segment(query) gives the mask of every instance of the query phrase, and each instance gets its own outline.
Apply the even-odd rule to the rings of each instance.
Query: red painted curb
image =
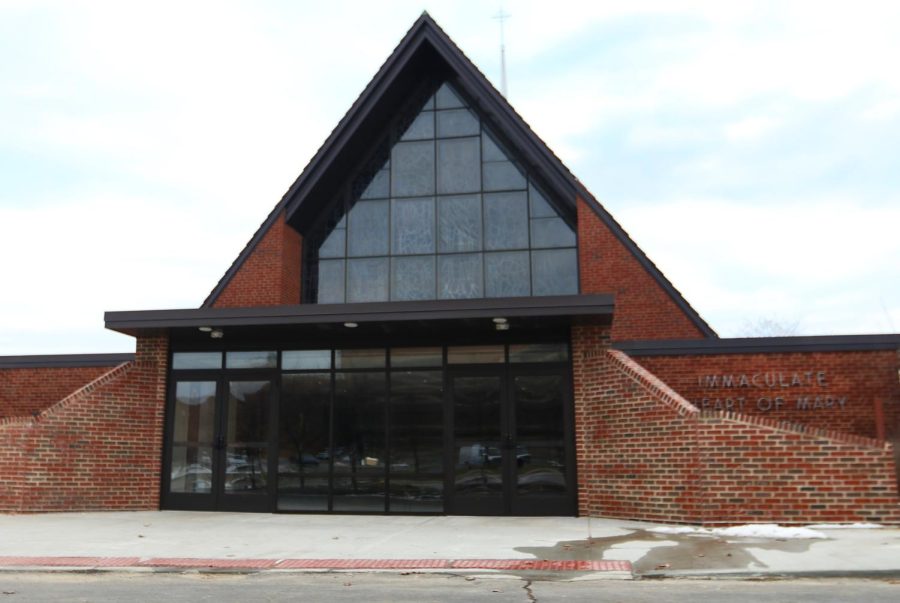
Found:
[[[0,567],[86,567],[99,568],[134,567],[200,569],[310,569],[365,570],[388,569],[392,570],[439,569],[471,569],[553,571],[617,571],[632,572],[631,562],[625,561],[550,560],[524,559],[279,559],[166,558],[108,557],[0,557]]]

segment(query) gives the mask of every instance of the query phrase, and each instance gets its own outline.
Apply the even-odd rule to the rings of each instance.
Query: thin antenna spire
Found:
[[[500,46],[501,62],[501,94],[505,97],[507,97],[507,77],[505,57],[505,20],[511,17],[511,15],[505,12],[501,6],[501,7],[497,14],[492,17],[500,21],[501,42]]]

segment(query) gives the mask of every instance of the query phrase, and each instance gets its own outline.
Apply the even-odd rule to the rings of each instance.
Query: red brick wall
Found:
[[[238,307],[282,305],[300,303],[301,260],[302,237],[291,227],[286,224],[283,211],[261,239],[215,301],[212,307]]]
[[[0,512],[158,509],[167,357],[167,340],[163,338],[138,339],[135,360],[114,369],[34,417],[0,419],[0,506]]]
[[[701,480],[699,460],[696,453],[696,418],[677,404],[666,404],[615,367],[607,356],[608,334],[602,327],[579,326],[573,329],[572,339],[579,511],[579,515],[613,517],[645,520],[696,523],[701,519],[697,506]]]
[[[581,294],[615,294],[615,311],[611,335],[613,340],[703,338],[703,334],[643,267],[632,254],[614,235],[584,200],[578,199],[578,233]]]
[[[654,375],[619,351],[607,351],[608,335],[602,327],[575,326],[572,337],[579,507],[580,514],[671,522],[706,523],[857,521],[900,522],[900,508],[892,446],[871,439],[723,411],[700,411]]]
[[[900,358],[896,350],[876,351],[836,352],[636,357],[637,361],[702,410],[730,410],[855,434],[872,438],[876,437],[875,400],[882,400],[888,440],[900,437],[900,381],[898,377]],[[732,386],[723,386],[723,377],[731,377]],[[707,386],[707,379],[717,378],[714,388]]]
[[[704,523],[799,522],[807,523],[830,522],[900,522],[900,502],[898,498],[893,455],[890,445],[877,445],[873,442],[857,443],[843,441],[838,437],[773,428],[770,424],[755,425],[748,421],[729,417],[723,412],[706,412],[701,416],[699,445],[704,481],[702,511]]]
[[[52,404],[59,401],[72,392],[110,370],[113,366],[104,367],[20,368],[0,369],[0,417],[12,417],[29,416],[46,408]]]

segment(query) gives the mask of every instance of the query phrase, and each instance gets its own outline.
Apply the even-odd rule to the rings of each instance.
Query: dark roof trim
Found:
[[[209,326],[218,327],[308,324],[354,322],[361,323],[465,319],[463,318],[582,316],[611,315],[613,311],[613,297],[608,295],[573,295],[540,297],[451,300],[420,302],[388,302],[345,304],[315,304],[246,308],[214,308],[144,311],[107,312],[105,316],[106,328],[130,334],[140,330]]]
[[[705,337],[716,338],[716,333],[611,216],[522,118],[426,12],[413,25],[328,137],[204,302],[202,308],[211,307],[283,209],[286,213],[286,221],[290,220],[346,144],[350,142],[356,132],[413,56],[427,43],[454,71],[459,85],[484,114],[494,121],[531,169],[537,170],[560,197],[570,203],[574,211],[577,197],[582,198]]]
[[[62,355],[37,355],[15,356],[0,356],[0,369],[35,368],[63,368],[86,367],[113,367],[123,363],[133,361],[134,353],[121,353],[119,354],[84,354]]]
[[[794,337],[772,337],[695,340],[624,341],[614,343],[613,347],[634,356],[722,355],[729,354],[745,354],[768,353],[863,351],[892,350],[900,349],[900,334],[881,334],[877,335],[798,336]]]

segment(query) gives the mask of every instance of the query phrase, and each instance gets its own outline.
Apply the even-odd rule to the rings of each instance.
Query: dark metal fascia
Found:
[[[105,317],[106,327],[113,330],[151,329],[207,326],[224,327],[356,322],[360,323],[463,319],[468,318],[510,317],[609,316],[613,311],[613,297],[608,295],[536,297],[532,298],[506,298],[425,302],[389,302],[346,304],[313,304],[280,306],[260,308],[213,308],[143,311],[106,312]]]
[[[116,366],[123,363],[133,361],[135,356],[133,353],[112,353],[110,354],[87,354],[0,356],[0,369],[33,368],[55,368]]]
[[[662,340],[622,341],[613,343],[613,347],[634,356],[722,355],[735,354],[811,352],[871,351],[900,349],[900,334],[879,334],[877,335],[851,335],[739,338],[705,340]]]

